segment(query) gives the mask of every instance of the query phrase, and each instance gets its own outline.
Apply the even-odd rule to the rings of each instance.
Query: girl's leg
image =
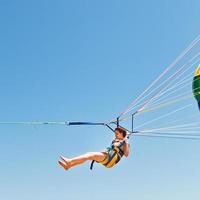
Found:
[[[66,158],[61,156],[61,159],[65,162],[61,164],[60,162],[59,162],[62,166],[63,167],[66,169],[68,169],[74,167],[78,165],[80,165],[89,160],[95,160],[96,162],[100,162],[104,160],[106,158],[106,154],[101,152],[91,152],[84,154],[77,157],[75,157],[71,159]]]

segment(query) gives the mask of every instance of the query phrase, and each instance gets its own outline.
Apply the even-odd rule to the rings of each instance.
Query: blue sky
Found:
[[[197,0],[185,1],[173,0],[165,1],[121,1],[117,0],[103,1],[69,1],[59,0],[11,1],[0,0],[0,7],[0,89],[1,93],[0,116],[0,121],[49,121],[82,120],[105,121],[112,119],[128,105],[132,99],[136,97],[200,32],[199,20],[200,16],[199,8],[200,4]],[[0,198],[6,200],[14,199],[18,200],[68,199],[73,200],[82,199],[138,199],[143,200],[198,199],[200,195],[199,189],[200,179],[199,169],[200,161],[200,153],[199,142],[193,141],[146,138],[134,138],[131,142],[131,156],[127,159],[123,159],[118,166],[109,170],[95,164],[94,171],[89,171],[89,163],[67,172],[57,166],[57,159],[61,153],[69,157],[89,151],[99,151],[108,145],[112,136],[109,131],[101,127],[95,127],[29,126],[0,126],[0,164]]]

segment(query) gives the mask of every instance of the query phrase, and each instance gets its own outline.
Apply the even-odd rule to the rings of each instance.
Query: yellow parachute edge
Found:
[[[200,63],[197,68],[195,73],[195,77],[198,76],[200,76]]]

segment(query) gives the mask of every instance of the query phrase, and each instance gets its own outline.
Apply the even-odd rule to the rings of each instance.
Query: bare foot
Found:
[[[71,160],[63,156],[60,156],[61,160],[65,162],[66,164],[70,164]]]
[[[64,168],[66,170],[68,170],[70,167],[67,163],[59,160],[58,162],[60,166]]]

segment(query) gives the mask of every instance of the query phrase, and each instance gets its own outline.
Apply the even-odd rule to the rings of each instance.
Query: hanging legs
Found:
[[[95,160],[97,162],[101,162],[106,158],[106,154],[101,152],[91,152],[84,154],[70,159],[62,156],[60,158],[62,159],[58,161],[59,165],[63,167],[66,171],[67,170],[74,167],[78,165],[80,165],[84,163],[89,160]]]

